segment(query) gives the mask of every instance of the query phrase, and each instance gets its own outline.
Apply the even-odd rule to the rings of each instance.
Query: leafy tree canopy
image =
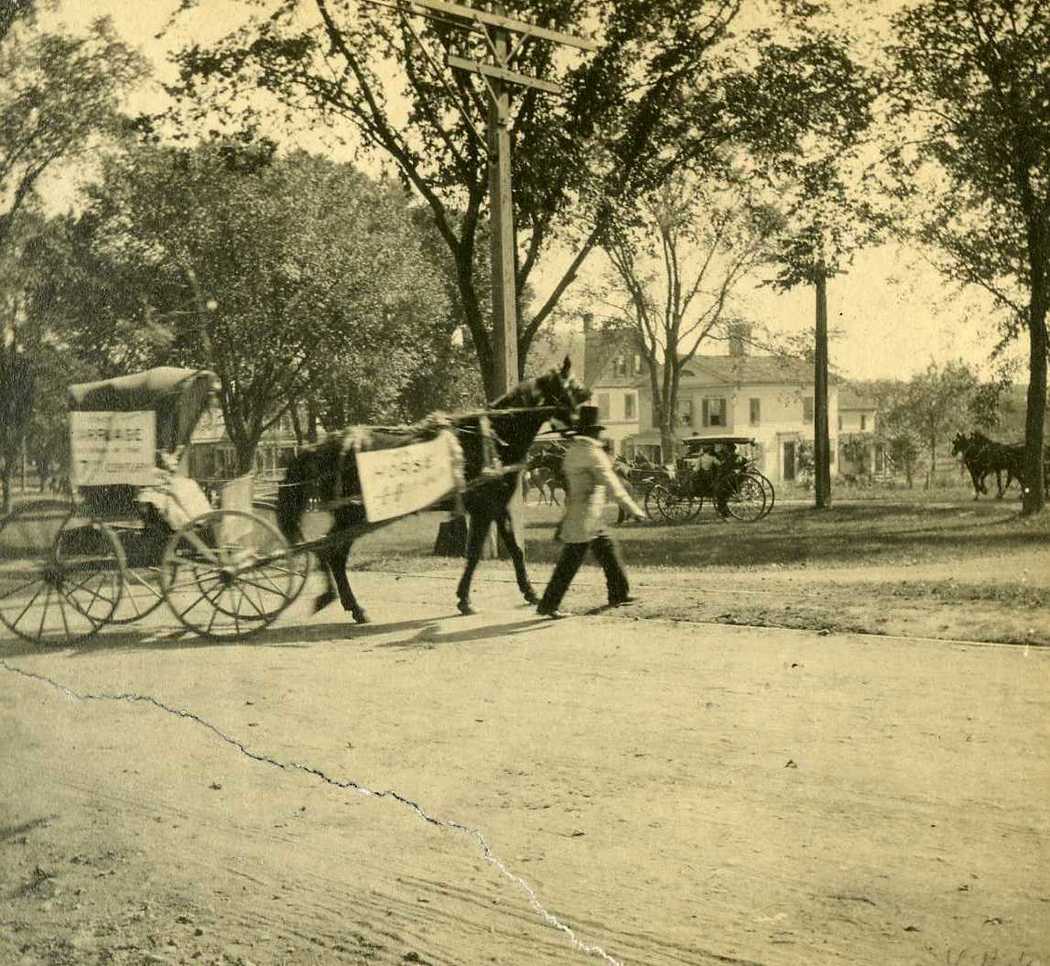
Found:
[[[90,145],[97,136],[115,131],[120,125],[119,98],[122,91],[145,73],[144,61],[114,36],[110,22],[104,19],[96,20],[83,37],[40,31],[31,15],[34,4],[20,0],[0,2],[0,211],[0,247],[8,241],[16,214],[32,195],[45,170],[74,157]]]
[[[683,168],[719,164],[719,149],[731,144],[779,157],[798,151],[808,130],[840,125],[841,65],[824,40],[803,30],[815,5],[785,0],[761,6],[766,18],[797,27],[790,44],[774,38],[769,29],[740,27],[741,0],[607,0],[586,4],[573,0],[534,0],[507,4],[510,15],[565,32],[590,34],[600,46],[594,53],[569,53],[546,41],[526,37],[516,48],[513,69],[562,83],[566,95],[556,98],[526,87],[514,92],[511,123],[519,305],[541,257],[557,242],[572,252],[566,272],[520,322],[518,354],[523,368],[530,343],[614,219],[631,219],[641,198]],[[212,47],[192,46],[180,55],[181,93],[192,103],[255,123],[257,111],[242,94],[272,92],[287,112],[323,118],[338,132],[349,127],[366,146],[389,159],[427,204],[453,260],[469,333],[490,393],[495,391],[489,311],[473,279],[488,202],[487,159],[483,137],[488,95],[483,78],[443,67],[448,52],[485,59],[485,38],[454,18],[422,18],[405,8],[340,0],[273,0],[245,27]],[[183,9],[197,7],[197,0],[183,0]]]
[[[1024,510],[1031,513],[1044,507],[1042,448],[1045,422],[1047,367],[1047,311],[1050,306],[1050,8],[1039,0],[925,0],[896,14],[890,86],[897,120],[907,120],[908,136],[901,136],[891,152],[898,193],[907,204],[914,233],[933,248],[947,277],[986,289],[1002,307],[1007,335],[1014,336],[1027,326],[1029,336],[1029,387],[1027,400]]]
[[[377,413],[353,411],[340,387],[364,380],[381,398],[392,399],[421,362],[421,336],[447,314],[439,280],[424,258],[403,191],[394,185],[373,182],[350,167],[300,152],[280,158],[269,143],[217,141],[190,149],[142,145],[106,162],[100,181],[89,189],[89,206],[48,254],[55,272],[43,274],[36,300],[79,354],[109,372],[163,363],[214,368],[222,381],[222,403],[227,431],[237,447],[242,468],[248,468],[260,435],[294,402],[312,398],[329,419],[369,418]]]

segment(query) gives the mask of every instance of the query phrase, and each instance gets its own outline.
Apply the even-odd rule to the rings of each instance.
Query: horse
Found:
[[[970,473],[975,492],[975,501],[982,493],[987,495],[986,478],[994,471],[997,482],[997,499],[1001,499],[1014,479],[1023,487],[1023,446],[1004,444],[990,439],[978,431],[973,431],[969,434],[957,433],[952,442],[952,454],[960,457]],[[1006,483],[1002,482],[1002,475],[1005,471]]]
[[[463,475],[466,483],[461,502],[470,519],[465,570],[457,587],[458,610],[463,614],[475,614],[470,598],[471,583],[491,525],[495,523],[514,565],[518,587],[528,604],[539,602],[525,569],[524,555],[514,535],[508,505],[518,491],[519,479],[528,450],[543,424],[552,419],[571,427],[579,405],[590,398],[590,391],[570,374],[571,361],[567,356],[562,366],[522,383],[490,404],[485,412],[450,417],[451,426],[463,453]],[[335,434],[324,441],[302,450],[288,465],[284,482],[279,488],[276,514],[279,529],[291,544],[303,543],[301,521],[312,495],[332,504],[333,524],[326,538],[315,550],[327,578],[327,589],[315,599],[314,613],[336,600],[333,582],[344,610],[349,611],[357,623],[369,623],[369,617],[352,592],[346,570],[353,539],[382,524],[368,524],[355,459],[346,457],[344,434]],[[494,455],[505,469],[503,473],[493,474],[489,463]]]
[[[538,497],[538,503],[551,506],[560,505],[556,492],[557,482],[551,471],[543,467],[537,467],[532,469],[526,469],[523,475],[524,489],[526,499],[530,489],[536,490]]]
[[[559,443],[547,444],[529,455],[527,469],[530,484],[539,491],[541,501],[550,505],[561,505],[556,494],[557,489],[567,492],[567,483],[562,470],[562,463],[565,453],[565,447]]]

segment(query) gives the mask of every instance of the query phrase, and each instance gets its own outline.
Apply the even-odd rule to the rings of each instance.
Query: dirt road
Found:
[[[586,963],[665,964],[1050,964],[1050,650],[636,620],[628,614],[547,622],[516,606],[509,585],[486,584],[483,616],[455,618],[444,601],[452,586],[421,595],[418,581],[362,573],[356,583],[378,623],[354,629],[332,608],[307,621],[289,617],[250,644],[222,645],[171,636],[163,623],[68,650],[42,651],[8,640],[0,648],[0,964]]]

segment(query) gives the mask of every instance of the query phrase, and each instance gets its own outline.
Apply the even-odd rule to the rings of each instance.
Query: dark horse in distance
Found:
[[[545,422],[555,420],[567,426],[573,425],[578,406],[590,397],[590,391],[571,376],[568,357],[560,368],[523,383],[492,403],[484,412],[450,417],[450,427],[462,448],[466,488],[461,500],[470,520],[466,567],[457,588],[458,608],[464,614],[474,613],[470,600],[471,581],[491,525],[495,523],[513,562],[519,588],[527,602],[536,603],[538,599],[526,572],[523,553],[514,535],[508,506],[517,489],[530,446]],[[333,581],[344,609],[351,612],[356,622],[367,623],[368,616],[351,591],[346,569],[352,542],[357,537],[381,524],[368,524],[355,459],[346,456],[343,434],[337,434],[300,452],[289,465],[278,496],[277,523],[289,542],[302,543],[301,520],[311,497],[332,505],[333,521],[327,540],[315,550],[329,580],[327,590],[315,601],[315,611],[334,601]],[[508,472],[492,472],[491,459],[493,454]]]
[[[1012,481],[1016,479],[1023,485],[1023,464],[1024,450],[1023,446],[999,443],[976,431],[969,434],[957,433],[952,441],[952,454],[960,456],[970,474],[975,493],[974,500],[981,494],[987,495],[986,477],[995,472],[997,484],[997,498],[1001,499]],[[1005,485],[1002,479],[1003,472],[1007,475]]]

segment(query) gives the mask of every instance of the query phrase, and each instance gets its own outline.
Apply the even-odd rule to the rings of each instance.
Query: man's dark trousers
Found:
[[[565,544],[539,606],[540,611],[557,609],[590,548],[604,570],[607,587],[609,604],[624,602],[629,593],[629,585],[616,544],[609,536],[601,535],[586,543],[569,543]]]

